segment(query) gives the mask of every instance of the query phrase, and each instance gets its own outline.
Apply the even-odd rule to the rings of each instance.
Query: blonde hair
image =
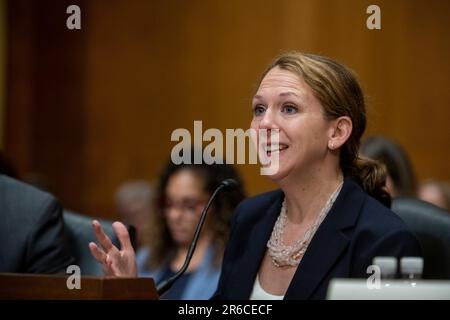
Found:
[[[294,52],[290,52],[281,55],[267,68],[261,78],[260,82],[270,70],[276,67],[289,71],[301,77],[311,88],[322,106],[325,119],[335,119],[341,116],[347,116],[352,120],[353,129],[350,136],[340,151],[340,166],[344,174],[351,177],[370,195],[389,207],[391,199],[385,188],[386,178],[386,171],[383,165],[376,161],[358,157],[358,152],[361,138],[365,130],[366,124],[366,110],[364,98],[361,88],[353,72],[344,66],[329,58],[317,55]]]

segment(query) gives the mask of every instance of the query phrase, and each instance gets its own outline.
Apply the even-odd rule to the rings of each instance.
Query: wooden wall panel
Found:
[[[74,32],[66,29],[66,7],[74,1],[58,1],[44,0],[38,1],[9,1],[9,37],[10,41],[9,58],[9,77],[6,143],[6,151],[17,166],[22,178],[27,178],[30,173],[40,173],[39,182],[62,199],[64,204],[69,208],[82,206],[79,195],[84,186],[82,170],[84,158],[83,152],[84,138],[84,85],[84,31]],[[75,1],[80,5],[82,6],[82,1]]]
[[[259,75],[266,65],[280,52],[294,50],[319,53],[333,57],[354,69],[358,74],[368,97],[370,115],[368,133],[386,134],[402,143],[410,154],[419,178],[433,177],[450,180],[450,131],[449,127],[450,111],[450,71],[448,31],[449,1],[419,0],[377,1],[382,13],[382,30],[369,31],[366,27],[366,8],[372,1],[348,0],[341,1],[321,0],[245,0],[91,1],[79,2],[83,14],[82,31],[68,31],[63,24],[65,18],[64,1],[40,1],[39,6],[25,6],[33,1],[10,1],[10,16],[22,18],[10,20],[10,36],[8,125],[6,145],[18,164],[21,172],[40,171],[47,175],[54,192],[70,208],[91,214],[113,217],[115,213],[112,200],[115,189],[122,181],[133,178],[153,179],[174,145],[170,140],[171,131],[181,127],[192,130],[193,120],[203,120],[203,128],[247,128],[251,119],[250,101]],[[238,166],[245,180],[251,195],[274,187],[266,178],[259,176],[257,166]],[[26,7],[26,14],[21,14],[20,4]]]
[[[7,12],[6,1],[0,0],[0,150],[4,149],[4,139],[5,129],[4,131],[5,123],[6,87],[6,60],[7,44],[6,40],[7,20]]]

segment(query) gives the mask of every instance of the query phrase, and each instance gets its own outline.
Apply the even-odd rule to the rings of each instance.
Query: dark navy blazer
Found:
[[[372,264],[372,259],[377,256],[421,256],[421,248],[416,238],[401,219],[396,214],[368,195],[352,180],[347,178],[334,204],[311,241],[294,275],[285,295],[284,299],[325,299],[329,281],[333,278],[346,278],[351,277],[366,278],[370,275],[366,273],[367,267]],[[249,299],[256,277],[266,250],[266,246],[281,208],[284,195],[280,189],[242,201],[236,210],[232,222],[229,241],[225,251],[221,275],[214,299]]]
[[[61,207],[58,201],[51,195],[26,184],[0,174],[0,272],[15,273],[65,273],[67,267],[74,262],[65,230]]]

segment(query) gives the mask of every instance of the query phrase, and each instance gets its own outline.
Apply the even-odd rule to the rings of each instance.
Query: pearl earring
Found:
[[[330,141],[329,148],[333,150],[334,148],[334,144],[335,143],[331,142]]]

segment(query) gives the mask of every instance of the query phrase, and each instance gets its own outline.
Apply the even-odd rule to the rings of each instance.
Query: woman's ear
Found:
[[[331,151],[339,149],[349,138],[352,132],[352,123],[351,119],[347,116],[342,116],[332,121],[332,128],[328,143],[328,147]]]

